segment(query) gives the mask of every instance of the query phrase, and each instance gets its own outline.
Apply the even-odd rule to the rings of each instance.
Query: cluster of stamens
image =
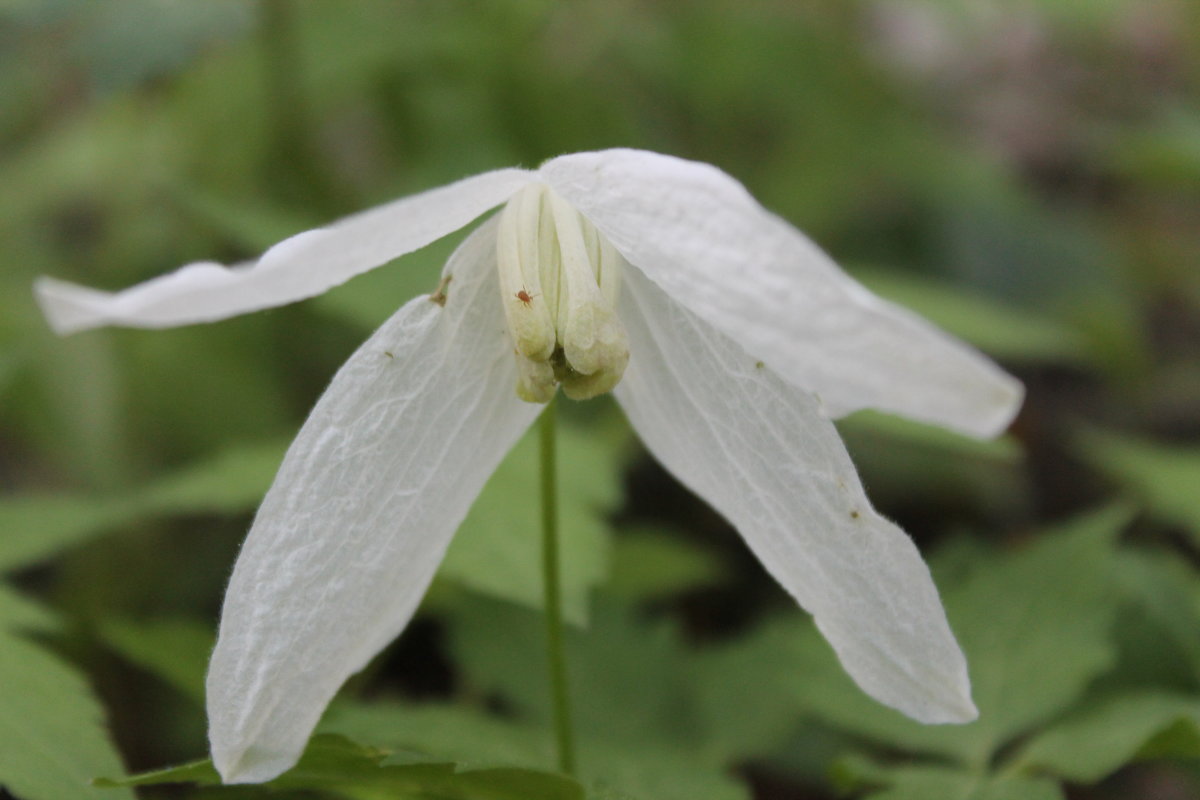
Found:
[[[624,259],[590,222],[544,184],[533,184],[519,191],[502,210],[498,228],[497,251],[500,290],[518,367],[517,393],[524,401],[544,403],[552,399],[559,384],[571,399],[587,399],[612,390],[619,382],[629,358],[627,335],[615,312]]]

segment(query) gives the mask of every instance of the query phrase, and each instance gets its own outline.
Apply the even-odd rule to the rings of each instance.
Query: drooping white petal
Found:
[[[344,680],[362,667],[405,626],[426,589],[452,535],[495,466],[541,409],[515,397],[516,372],[497,295],[494,219],[470,235],[446,266],[453,277],[444,309],[423,296],[412,300],[388,321],[344,364],[292,444],[242,549],[228,589],[207,683],[210,738],[214,763],[227,783],[269,780],[295,763],[322,711]]]
[[[851,676],[872,697],[922,722],[966,722],[976,717],[965,662],[949,627],[928,570],[908,535],[873,511],[834,426],[819,412],[814,398],[784,381],[703,320],[670,299],[635,269],[628,270],[621,311],[630,337],[632,355],[624,379],[614,392],[637,432],[660,462],[736,527],[770,573],[810,612]]]
[[[64,334],[107,325],[157,328],[212,321],[315,296],[360,274],[445,236],[502,202],[532,179],[533,173],[518,169],[503,169],[474,176],[443,187],[406,197],[346,218],[329,226],[300,233],[275,245],[255,261],[229,267],[213,262],[193,263],[120,292],[108,293],[45,277],[36,282],[35,291],[43,312],[56,332]]]
[[[1022,386],[981,355],[908,312],[878,298],[843,273],[817,246],[789,224],[762,208],[736,180],[712,166],[643,151],[611,150],[560,157],[544,164],[538,175],[593,223],[625,257],[677,301],[719,329],[795,385],[818,394],[827,413],[836,416],[868,406],[949,427],[974,435],[993,435],[1007,426],[1020,403]]]

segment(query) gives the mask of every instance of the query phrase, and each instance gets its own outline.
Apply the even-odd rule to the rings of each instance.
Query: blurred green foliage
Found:
[[[87,783],[193,759],[205,753],[202,680],[225,580],[248,522],[289,440],[339,363],[405,299],[431,288],[455,237],[298,306],[175,331],[101,331],[58,340],[44,327],[29,288],[39,273],[117,289],[195,259],[245,260],[287,235],[372,204],[486,169],[606,146],[638,146],[714,163],[742,180],[763,203],[804,229],[870,286],[990,353],[1027,382],[1028,403],[1008,437],[983,444],[873,414],[840,423],[874,501],[913,534],[933,564],[951,621],[969,657],[981,719],[963,728],[924,728],[864,698],[839,669],[828,647],[723,522],[648,461],[609,403],[566,407],[563,487],[569,651],[583,766],[577,780],[554,774],[542,650],[532,447],[515,449],[470,515],[414,625],[339,696],[300,768],[275,782],[275,796],[521,798],[902,798],[976,800],[1200,797],[1200,71],[1200,5],[1182,0],[986,3],[963,0],[618,0],[609,3],[232,0],[172,4],[146,0],[10,0],[0,4],[0,692],[0,786],[18,800],[129,798],[131,790]],[[140,781],[189,780],[192,787],[140,788],[146,797],[262,797],[262,788],[217,788],[203,763]]]

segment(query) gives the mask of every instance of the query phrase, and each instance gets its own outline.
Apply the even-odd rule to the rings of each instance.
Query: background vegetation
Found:
[[[92,788],[87,781],[199,758],[205,753],[202,680],[225,580],[244,532],[288,441],[339,363],[408,296],[432,289],[449,240],[307,303],[216,324],[163,332],[105,331],[55,339],[32,304],[30,282],[40,273],[116,289],[198,258],[249,258],[282,237],[372,204],[486,169],[607,146],[636,146],[712,162],[741,179],[762,202],[808,232],[858,277],[987,351],[1027,382],[1029,398],[1009,437],[983,444],[866,413],[840,424],[875,502],[910,531],[934,566],[952,622],[970,659],[981,720],[963,728],[923,728],[863,698],[838,669],[826,645],[723,522],[649,460],[611,403],[569,406],[564,461],[571,665],[584,770],[578,782],[552,773],[538,610],[532,450],[517,449],[472,512],[414,625],[339,697],[299,775],[280,782],[275,796],[654,799],[823,798],[1200,798],[1200,12],[1189,0],[833,0],[385,1],[7,0],[0,5],[0,784],[19,800],[130,799],[132,788]],[[203,765],[186,773],[202,783],[140,789],[146,797],[259,797],[263,790],[206,788]]]

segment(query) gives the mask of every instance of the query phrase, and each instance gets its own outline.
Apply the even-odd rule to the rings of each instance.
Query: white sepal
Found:
[[[980,354],[916,316],[878,298],[847,276],[803,234],[759,205],[736,180],[710,165],[632,149],[561,156],[543,165],[538,175],[581,213],[635,266],[671,296],[776,370],[789,383],[819,394],[827,411],[835,416],[868,406],[948,427],[973,435],[993,435],[1006,427],[1021,402],[1022,386]]]
[[[927,567],[908,535],[873,511],[833,424],[819,412],[815,398],[785,382],[716,329],[669,298],[634,268],[626,273],[622,310],[634,354],[615,395],[645,444],[668,470],[733,524],[769,572],[811,614],[852,678],[873,698],[925,723],[965,722],[975,718],[965,660],[951,632]]]
[[[512,392],[517,375],[496,294],[495,221],[489,221],[465,240],[446,268],[453,276],[444,308],[422,296],[411,301],[381,327],[341,368],[294,441],[246,539],[229,585],[207,683],[211,749],[215,765],[227,783],[262,782],[293,766],[327,703],[349,675],[359,670],[403,629],[419,603],[454,532],[492,471],[541,409],[519,401]]]
[[[107,325],[159,328],[218,320],[315,296],[360,274],[428,244],[460,228],[489,209],[499,205],[532,179],[532,173],[518,169],[503,169],[470,177],[448,185],[394,201],[346,218],[327,227],[307,231],[276,244],[256,261],[229,267],[213,262],[196,262],[117,293],[108,293],[49,278],[40,278],[35,284],[35,294],[54,331],[65,334]]]

